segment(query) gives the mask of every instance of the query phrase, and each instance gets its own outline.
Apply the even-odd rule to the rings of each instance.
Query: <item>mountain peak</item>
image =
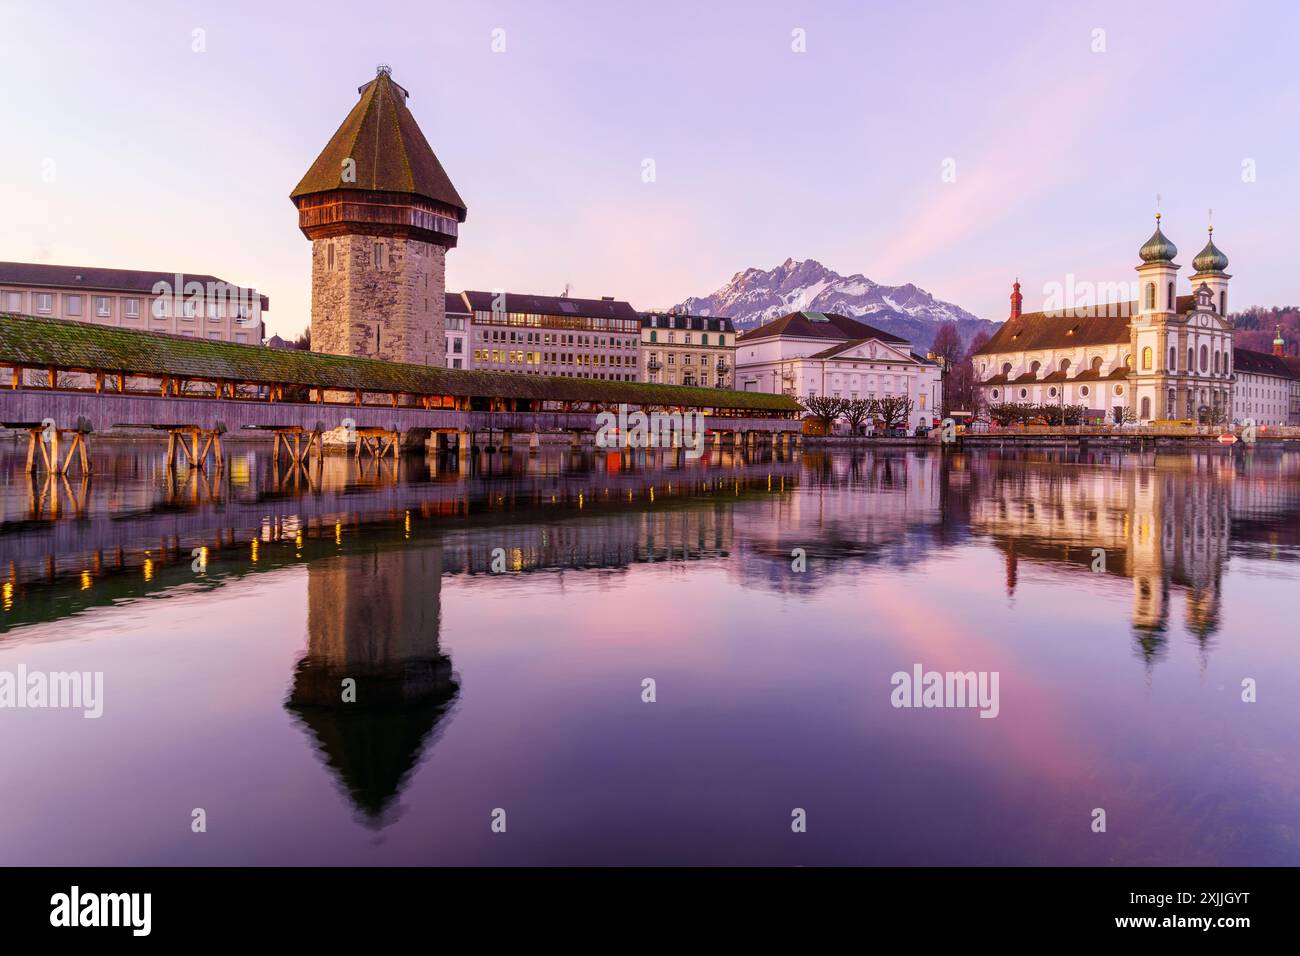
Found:
[[[754,267],[735,273],[730,281],[708,296],[687,298],[675,307],[691,314],[729,316],[739,330],[750,329],[794,311],[834,312],[852,317],[870,316],[870,324],[908,339],[918,351],[927,349],[939,324],[956,321],[963,339],[969,341],[977,330],[995,331],[996,323],[985,321],[953,304],[937,300],[929,293],[910,282],[900,286],[883,286],[860,273],[843,276],[814,259],[788,259],[766,272]]]

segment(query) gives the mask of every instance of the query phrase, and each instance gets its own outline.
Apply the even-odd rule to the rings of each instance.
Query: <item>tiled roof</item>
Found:
[[[833,340],[862,340],[874,338],[884,342],[904,344],[907,340],[854,319],[833,313],[793,312],[740,335],[738,341],[745,342],[782,335],[786,336],[808,338],[821,338]]]
[[[1017,319],[1007,319],[990,340],[973,354],[991,354],[1122,343],[1129,341],[1129,317],[1137,312],[1137,302],[1104,304],[1079,310],[1025,313]],[[1185,295],[1176,297],[1176,310],[1179,315],[1191,311],[1195,296]]]
[[[146,271],[108,268],[68,266],[38,263],[0,262],[0,285],[77,289],[89,292],[133,292],[150,296],[156,283],[165,282],[169,288],[175,286],[178,273],[183,283],[199,282],[206,288],[209,283],[220,283],[233,291],[243,288],[208,274]],[[269,310],[269,298],[261,295],[262,310]]]
[[[604,299],[596,300],[514,293],[500,293],[503,297],[504,312],[521,313],[562,316],[607,318],[639,320],[639,315],[627,301]],[[472,310],[490,312],[499,293],[480,291],[467,291],[462,294],[467,298]]]
[[[465,221],[465,205],[406,105],[407,92],[381,71],[374,79],[359,89],[360,98],[292,193],[293,200],[308,194],[344,190],[376,191],[418,195],[452,208],[460,221]],[[355,178],[343,179],[344,163],[350,159],[354,161]]]
[[[641,313],[641,323],[643,328],[671,329],[694,331],[702,331],[735,332],[734,326],[730,317],[688,315],[677,313],[650,313]]]
[[[0,363],[66,370],[92,370],[152,377],[172,376],[208,380],[218,379],[245,383],[314,386],[350,391],[505,398],[697,407],[718,409],[796,411],[800,405],[784,395],[713,388],[528,375],[505,372],[458,370],[288,349],[274,349],[185,336],[145,332],[81,322],[0,314]]]
[[[1233,366],[1236,372],[1254,374],[1275,376],[1290,379],[1298,376],[1286,359],[1270,354],[1237,347],[1233,353]]]

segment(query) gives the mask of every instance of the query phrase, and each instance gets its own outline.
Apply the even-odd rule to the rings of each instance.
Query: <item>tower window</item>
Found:
[[[335,251],[334,244],[331,242],[327,247],[327,271],[335,271]]]
[[[1226,291],[1221,290],[1219,294],[1219,315],[1226,315]]]
[[[1172,312],[1176,312],[1175,288],[1174,283],[1170,282],[1167,287],[1167,311]]]
[[[1142,366],[1143,370],[1151,370],[1153,367],[1153,351],[1151,347],[1144,347],[1142,353]]]
[[[386,249],[384,243],[376,242],[374,245],[374,266],[377,271],[385,271],[387,267],[386,256]]]
[[[1145,296],[1146,308],[1149,310],[1155,310],[1155,287],[1153,283],[1148,283],[1145,288]]]

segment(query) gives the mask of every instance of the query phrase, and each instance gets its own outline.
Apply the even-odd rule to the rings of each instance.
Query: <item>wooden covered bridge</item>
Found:
[[[511,435],[567,431],[576,443],[599,428],[598,415],[624,407],[645,412],[699,412],[707,417],[708,439],[746,444],[790,442],[798,435],[800,406],[786,396],[710,388],[450,369],[200,339],[57,319],[0,314],[0,382],[0,426],[29,432],[28,470],[42,464],[54,473],[89,463],[84,451],[91,433],[149,428],[169,435],[169,463],[177,453],[201,468],[211,452],[220,467],[222,434],[270,433],[295,462],[322,451],[326,435],[351,441],[355,453],[396,454],[399,448],[473,449],[482,434],[508,448]]]

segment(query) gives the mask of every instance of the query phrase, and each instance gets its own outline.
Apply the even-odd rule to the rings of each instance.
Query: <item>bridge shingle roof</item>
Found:
[[[0,365],[116,373],[145,377],[175,377],[269,385],[290,385],[375,393],[633,404],[782,412],[799,411],[799,405],[787,396],[713,388],[530,375],[506,372],[461,370],[243,344],[104,326],[98,324],[0,313]]]

